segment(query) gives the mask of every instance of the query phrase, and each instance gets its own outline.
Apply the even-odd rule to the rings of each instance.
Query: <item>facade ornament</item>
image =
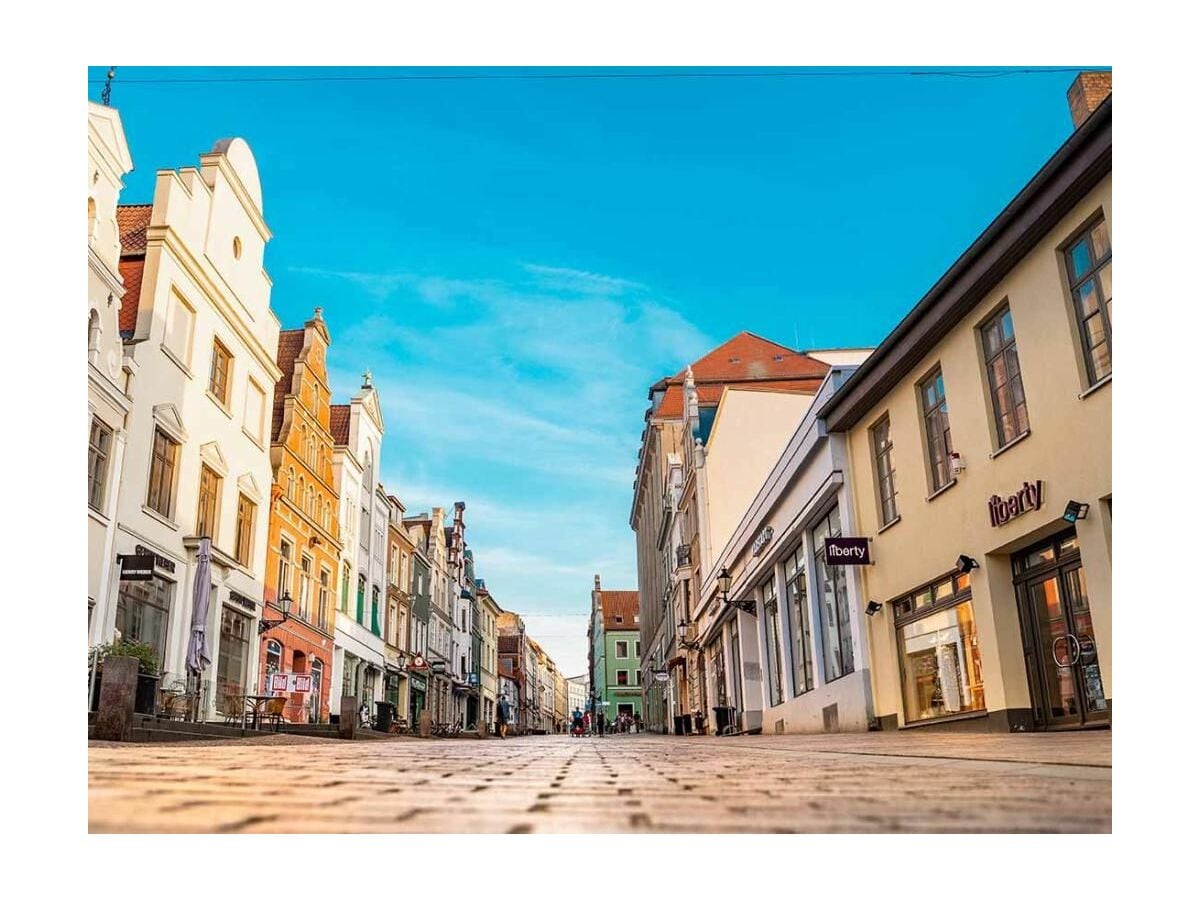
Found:
[[[373,389],[373,377],[371,372],[368,368],[363,375],[363,380],[362,389]]]
[[[323,308],[319,306],[315,307],[314,314],[314,320],[319,322],[323,320]]]

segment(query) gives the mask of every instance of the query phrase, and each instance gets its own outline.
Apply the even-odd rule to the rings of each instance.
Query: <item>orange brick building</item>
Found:
[[[259,688],[266,690],[270,673],[311,674],[311,693],[290,692],[284,715],[289,722],[327,722],[334,646],[334,610],[340,543],[338,520],[339,499],[333,472],[333,439],[330,429],[330,398],[326,362],[330,338],[319,307],[302,329],[281,330],[276,361],[284,374],[275,387],[270,453],[274,480],[270,509],[265,601],[272,604],[286,592],[292,599],[290,619],[266,632],[262,639]],[[282,617],[273,605],[264,619],[277,621]]]

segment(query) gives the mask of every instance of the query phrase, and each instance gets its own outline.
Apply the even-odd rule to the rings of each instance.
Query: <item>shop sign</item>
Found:
[[[307,673],[271,673],[269,676],[267,690],[273,692],[278,691],[290,693],[309,693],[312,689],[312,675]]]
[[[766,525],[758,534],[752,544],[751,549],[752,556],[758,556],[766,546],[773,539],[773,529],[770,525]]]
[[[174,574],[176,569],[175,563],[171,560],[161,555],[154,553],[154,551],[142,545],[135,546],[135,554],[139,556],[149,556],[153,557],[154,565],[158,568],[169,573]]]
[[[426,681],[424,676],[415,674],[411,674],[410,677],[410,689],[423,693],[426,689]]]
[[[253,613],[257,611],[257,606],[254,601],[232,590],[228,594],[228,599],[232,602],[244,608]]]
[[[867,565],[871,563],[869,548],[869,539],[865,537],[826,537],[824,544],[824,556],[826,565],[844,566],[849,565]]]
[[[1041,509],[1044,497],[1044,482],[1039,480],[1033,483],[1025,482],[1019,490],[1008,497],[992,496],[988,501],[989,516],[992,527],[1000,526],[1027,512]]]
[[[120,581],[136,581],[149,580],[153,579],[155,558],[152,554],[140,554],[134,555],[120,555],[120,562],[121,566]]]
[[[422,656],[418,654],[412,660],[407,667],[410,671],[415,670],[427,670],[429,666],[426,660]]]
[[[664,683],[670,680],[670,674],[666,671],[656,671],[654,674],[654,680],[659,683]]]

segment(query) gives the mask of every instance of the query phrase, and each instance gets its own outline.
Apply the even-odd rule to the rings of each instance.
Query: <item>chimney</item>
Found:
[[[599,574],[594,574],[594,591],[601,591],[601,580]]]
[[[1067,91],[1067,97],[1071,114],[1075,127],[1079,128],[1095,110],[1110,96],[1112,89],[1112,72],[1086,71],[1080,73]]]

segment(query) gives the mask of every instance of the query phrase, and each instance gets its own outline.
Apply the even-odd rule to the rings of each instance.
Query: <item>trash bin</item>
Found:
[[[393,704],[387,701],[376,701],[376,709],[377,707],[375,730],[383,732],[389,732],[393,720],[395,708]]]
[[[681,736],[684,734],[684,725],[683,723],[684,717],[677,714],[674,718],[674,735]]]
[[[718,735],[725,734],[727,730],[737,730],[737,725],[736,708],[731,706],[718,706],[713,707],[714,715],[714,720]]]

